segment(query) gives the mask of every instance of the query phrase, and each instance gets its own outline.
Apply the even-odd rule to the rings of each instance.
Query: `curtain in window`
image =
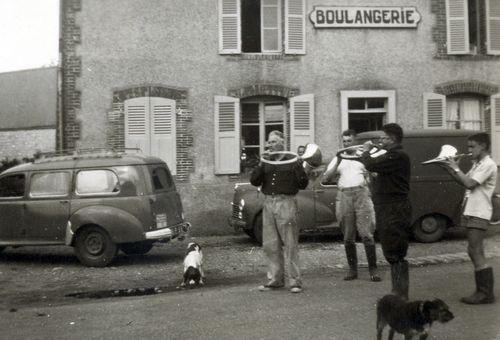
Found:
[[[459,106],[457,101],[449,101],[446,103],[447,115],[446,123],[448,129],[457,129],[458,127],[458,121],[459,119],[458,114]]]
[[[461,128],[464,129],[477,130],[481,130],[481,121],[479,101],[475,100],[464,100],[462,107],[463,107],[462,112],[462,121]]]

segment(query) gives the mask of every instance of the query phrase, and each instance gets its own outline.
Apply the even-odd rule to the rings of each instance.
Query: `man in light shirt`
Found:
[[[364,245],[369,269],[370,280],[378,283],[381,279],[377,272],[375,243],[373,238],[375,214],[367,179],[368,175],[364,165],[360,162],[352,160],[342,159],[335,157],[330,164],[322,179],[323,182],[327,182],[338,175],[338,191],[336,203],[336,217],[340,224],[344,237],[344,243],[347,261],[349,266],[349,271],[344,280],[352,280],[357,279],[358,275],[357,266],[357,253],[355,239],[358,231]],[[342,141],[344,147],[352,146],[356,135],[355,130],[347,130],[342,133]]]
[[[466,222],[468,241],[468,253],[474,266],[475,272],[476,291],[470,296],[461,298],[460,301],[467,304],[480,304],[493,303],[495,299],[493,291],[494,282],[493,271],[486,261],[483,243],[486,231],[488,227],[492,214],[492,196],[494,192],[497,178],[497,166],[491,158],[489,154],[491,141],[488,134],[484,133],[478,133],[468,138],[468,149],[472,156],[473,162],[473,166],[469,172],[465,175],[460,169],[455,158],[450,158],[446,161],[442,163],[453,178],[467,189],[465,195],[463,214]]]

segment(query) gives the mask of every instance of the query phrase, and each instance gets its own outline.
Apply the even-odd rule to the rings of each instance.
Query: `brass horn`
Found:
[[[467,153],[457,154],[458,151],[454,146],[446,144],[441,146],[440,154],[436,157],[427,161],[422,162],[423,165],[442,162],[446,161],[446,160],[451,158],[457,161],[461,158],[464,157],[473,155],[471,153]]]
[[[362,144],[360,145],[355,145],[338,150],[337,154],[335,155],[339,158],[344,159],[359,159],[361,156],[363,152],[363,146]],[[386,153],[386,150],[383,150],[379,144],[372,144],[372,148],[369,152],[371,156],[371,157],[375,158],[380,156]]]

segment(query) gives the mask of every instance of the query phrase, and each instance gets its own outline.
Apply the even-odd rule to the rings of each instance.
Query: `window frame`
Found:
[[[260,38],[261,40],[261,51],[255,53],[262,54],[273,54],[280,53],[284,51],[284,47],[282,42],[283,26],[282,0],[276,0],[278,5],[267,5],[263,3],[266,0],[260,0],[260,26],[261,34]],[[277,23],[276,27],[277,31],[277,39],[278,37],[277,46],[278,48],[275,50],[264,50],[264,44],[265,36],[264,32],[266,28],[264,26],[264,10],[266,7],[273,8],[277,8]],[[243,42],[243,36],[242,39]]]
[[[113,169],[105,168],[90,168],[86,169],[82,169],[76,172],[74,178],[74,194],[80,197],[86,197],[99,196],[97,197],[106,196],[116,196],[120,194],[121,192],[121,186],[120,179],[118,175]],[[84,172],[88,172],[91,171],[108,171],[112,173],[115,177],[117,181],[118,189],[118,191],[106,192],[86,193],[82,193],[78,192],[78,177],[80,173]]]
[[[463,96],[457,95],[459,96],[446,96],[446,113],[444,125],[444,129],[457,130],[464,130],[466,129],[461,127],[462,123],[469,122],[480,122],[480,127],[477,131],[485,131],[487,124],[485,114],[485,104],[483,100],[480,96],[468,96],[470,95]],[[458,128],[452,128],[454,129],[448,127],[448,123],[451,122],[448,118],[448,111],[449,103],[454,101],[458,102],[459,110],[460,112],[460,107],[464,105],[465,100],[473,100],[478,102],[479,112],[479,120],[475,120],[471,121],[462,119],[454,120],[452,121],[457,123],[461,126]]]
[[[67,170],[53,170],[49,171],[35,171],[31,172],[29,178],[30,178],[28,188],[27,194],[29,198],[34,200],[39,199],[43,199],[60,198],[69,197],[72,192],[72,172]],[[65,194],[58,194],[38,195],[36,196],[32,195],[33,178],[38,175],[47,174],[55,174],[58,173],[64,173],[68,175],[66,179],[67,183],[67,190]]]
[[[348,91],[341,91],[341,131],[346,131],[349,127],[349,112],[356,111],[358,110],[349,110],[348,103],[350,98],[384,98],[388,101],[385,106],[386,108],[386,112],[384,124],[394,122],[396,122],[395,90],[381,90],[365,91],[367,90],[355,91],[350,90]],[[380,113],[380,109],[376,109],[372,112]],[[372,108],[367,110],[373,110]]]

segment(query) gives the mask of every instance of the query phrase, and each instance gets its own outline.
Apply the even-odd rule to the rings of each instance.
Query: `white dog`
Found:
[[[202,266],[203,264],[203,255],[200,246],[196,243],[193,242],[189,243],[187,248],[186,253],[184,260],[184,270],[183,281],[181,284],[182,287],[187,286],[202,285],[204,284],[203,280],[205,277]]]

